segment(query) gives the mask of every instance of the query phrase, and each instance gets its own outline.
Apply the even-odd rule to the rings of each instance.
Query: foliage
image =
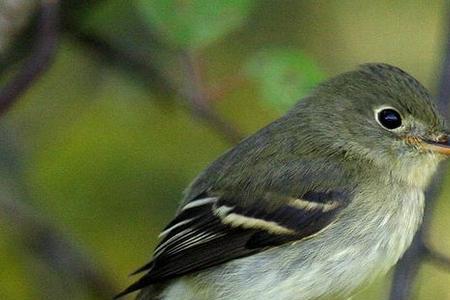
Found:
[[[304,55],[300,50],[277,48],[273,48],[268,50],[264,50],[252,57],[248,63],[247,71],[252,78],[256,79],[264,100],[269,104],[283,111],[285,111],[300,99],[304,97],[319,82],[325,78],[324,74],[319,68],[314,60]]]
[[[63,8],[59,51],[53,66],[2,120],[0,128],[0,184],[7,185],[12,181],[12,193],[59,229],[78,246],[82,254],[90,257],[119,290],[132,280],[126,276],[149,259],[159,231],[170,220],[182,196],[183,189],[195,175],[230,146],[223,138],[224,133],[212,125],[202,109],[214,111],[247,135],[268,123],[290,107],[328,74],[340,72],[366,61],[383,61],[399,65],[415,74],[429,86],[436,81],[436,66],[439,62],[443,14],[442,3],[437,1],[407,3],[369,2],[355,10],[356,1],[333,2],[232,0],[226,1],[188,0],[82,1],[68,0]],[[48,265],[42,257],[35,256],[27,243],[28,236],[6,220],[0,218],[0,254],[0,294],[0,299],[100,299],[86,286],[70,277],[70,270],[61,273]],[[420,299],[447,299],[449,276],[426,268],[420,279]],[[450,241],[444,237],[450,222],[448,216],[449,201],[439,204],[432,242],[440,248],[449,249]],[[376,284],[353,299],[381,299],[386,292],[388,284],[382,278]],[[186,68],[186,55],[193,59],[195,68]],[[192,77],[193,69],[198,72],[199,85]],[[191,94],[194,85],[203,98]],[[0,189],[0,197],[10,197],[5,189]],[[4,82],[12,74],[1,74]],[[18,69],[19,65],[11,65],[8,70]]]
[[[142,13],[146,22],[155,30],[159,31],[160,35],[170,43],[175,46],[181,48],[195,49],[204,47],[221,38],[244,23],[248,16],[254,3],[254,0],[236,0],[220,1],[198,0],[138,0],[137,3],[138,8]]]

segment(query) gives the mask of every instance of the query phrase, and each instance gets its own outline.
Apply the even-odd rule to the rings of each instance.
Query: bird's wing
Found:
[[[155,251],[153,260],[148,264],[136,272],[149,271],[143,277],[118,296],[143,288],[151,284],[217,265],[233,259],[250,255],[281,244],[302,239],[318,232],[332,223],[341,209],[347,205],[349,198],[348,194],[341,191],[329,191],[327,192],[308,192],[300,198],[268,194],[263,201],[255,202],[244,207],[237,205],[233,199],[228,199],[224,196],[211,196],[204,194],[200,197],[187,203],[179,212],[175,218],[160,235],[162,239]],[[269,205],[271,197],[277,197],[277,201],[272,202],[281,203],[274,208]]]

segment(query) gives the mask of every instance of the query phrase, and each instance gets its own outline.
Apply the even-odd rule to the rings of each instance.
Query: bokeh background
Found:
[[[51,66],[0,120],[0,299],[107,299],[134,280],[127,275],[148,261],[157,242],[157,234],[172,217],[184,189],[194,176],[241,137],[250,134],[282,114],[321,80],[366,62],[384,62],[396,65],[413,74],[436,94],[448,37],[445,1],[341,1],[193,0],[61,1],[58,48]],[[13,77],[32,48],[39,25],[40,1],[2,0],[0,4],[0,82],[3,86]],[[414,288],[415,299],[450,299],[450,276],[447,269],[430,264],[423,264]],[[434,247],[450,255],[450,187],[448,178],[436,206],[429,238]],[[352,299],[386,299],[389,292],[390,278],[388,274]]]

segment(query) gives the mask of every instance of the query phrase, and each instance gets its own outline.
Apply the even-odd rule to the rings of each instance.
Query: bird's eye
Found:
[[[395,110],[391,108],[387,108],[379,111],[376,116],[379,123],[385,128],[390,130],[395,129],[401,126],[402,122],[400,114]]]

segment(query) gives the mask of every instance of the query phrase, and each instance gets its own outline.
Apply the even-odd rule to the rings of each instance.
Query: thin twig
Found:
[[[229,78],[222,79],[220,83],[213,85],[206,90],[206,95],[208,102],[212,103],[217,102],[221,100],[229,93],[249,82],[242,74],[238,73],[228,77]]]
[[[14,197],[2,195],[0,203],[0,220],[8,220],[8,225],[12,227],[17,236],[21,237],[27,248],[32,252],[34,257],[41,259],[60,274],[64,274],[68,277],[79,282],[84,286],[86,286],[91,293],[101,299],[111,299],[116,288],[112,281],[99,271],[100,268],[78,249],[70,240],[66,238],[62,232],[53,226],[47,221],[36,213],[31,207],[18,200],[10,200]]]
[[[436,251],[430,249],[425,242],[427,234],[429,229],[435,202],[440,192],[445,171],[448,169],[446,162],[439,167],[439,168],[425,194],[425,198],[427,199],[424,221],[415,236],[411,245],[395,268],[392,280],[389,300],[407,300],[412,298],[414,282],[421,264],[427,257],[430,253],[434,253]]]
[[[107,62],[129,72],[139,75],[144,82],[150,81],[153,87],[156,87],[165,93],[173,94],[177,95],[184,105],[189,108],[192,114],[198,119],[203,121],[212,128],[229,143],[234,144],[241,140],[243,136],[235,127],[221,117],[210,105],[202,86],[202,82],[195,61],[193,61],[191,55],[183,54],[181,58],[185,68],[185,78],[190,88],[179,87],[177,83],[161,70],[154,66],[153,62],[148,55],[144,55],[131,50],[125,50],[117,46],[98,35],[82,31],[71,25],[66,28],[66,32],[78,41],[89,50],[101,56]]]
[[[156,89],[163,94],[173,94],[177,90],[162,74],[162,72],[149,62],[151,60],[148,53],[142,53],[122,47],[113,46],[112,43],[95,33],[83,31],[77,26],[69,23],[64,26],[64,29],[67,34],[81,44],[85,48],[93,53],[97,54],[100,59],[107,63],[118,67],[133,75],[138,75],[143,82],[155,90]]]
[[[197,59],[192,53],[183,53],[181,56],[181,60],[184,66],[184,76],[186,84],[186,88],[181,91],[188,103],[193,115],[206,122],[217,131],[222,133],[224,137],[226,137],[228,141],[234,144],[238,142],[242,139],[242,135],[238,132],[236,128],[226,121],[214,110],[210,106],[204,90],[203,83]]]
[[[426,248],[426,255],[427,253],[426,259],[431,263],[437,267],[441,268],[446,271],[450,271],[450,257],[435,250],[431,248],[427,247]]]
[[[11,200],[7,197],[1,197],[0,202],[0,213],[2,221],[12,225],[18,235],[24,237],[24,242],[35,257],[42,259],[50,266],[62,274],[66,274],[89,288],[92,293],[105,299],[110,298],[116,289],[109,279],[99,272],[97,267],[58,230],[35,212],[32,208],[17,200]],[[59,21],[59,0],[41,0],[39,12],[38,27],[33,48],[28,57],[18,71],[6,85],[0,89],[0,115],[4,113],[17,101],[51,64],[56,53]]]
[[[36,36],[35,46],[30,55],[18,72],[0,91],[0,115],[4,113],[31,85],[49,66],[55,54],[57,42],[58,30],[59,1],[55,0],[42,0],[40,8],[40,14],[38,24],[39,27]]]
[[[426,201],[426,208],[424,217],[424,221],[419,230],[416,234],[412,244],[403,257],[396,266],[393,276],[390,293],[390,300],[407,300],[412,298],[414,281],[416,277],[421,264],[427,259],[433,262],[440,262],[440,266],[450,271],[450,258],[446,257],[429,247],[426,243],[432,217],[432,213],[441,190],[443,180],[449,165],[446,161],[439,168],[425,194]],[[449,116],[450,87],[450,10],[447,6],[447,19],[448,24],[447,32],[449,37],[447,42],[445,55],[442,66],[441,77],[437,101],[437,108],[447,121]]]

